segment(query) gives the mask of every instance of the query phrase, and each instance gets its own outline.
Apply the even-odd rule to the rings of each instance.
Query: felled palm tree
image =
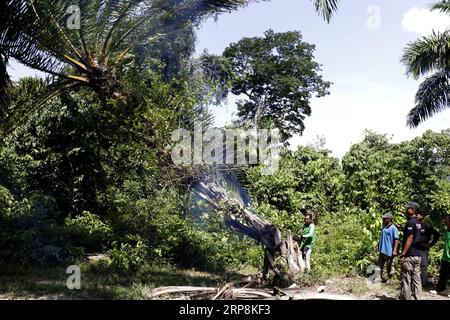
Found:
[[[241,202],[237,201],[232,191],[241,187],[234,186],[233,180],[225,179],[226,183],[221,183],[217,178],[217,174],[204,172],[197,177],[190,187],[196,194],[214,208],[223,214],[222,218],[226,225],[240,233],[249,237],[262,245],[264,249],[264,263],[262,274],[265,279],[272,270],[276,276],[272,279],[272,284],[278,284],[288,286],[292,284],[301,270],[300,266],[298,246],[294,245],[293,237],[289,229],[287,233],[286,239],[282,239],[280,230],[274,225],[262,217],[253,212],[249,207],[245,207]],[[226,172],[222,172],[223,177],[231,177]]]
[[[7,107],[7,87],[10,83],[6,67],[10,57],[29,67],[52,75],[51,83],[42,94],[40,101],[61,91],[83,86],[90,87],[105,99],[115,95],[120,85],[119,70],[122,64],[133,51],[136,45],[164,35],[169,29],[179,27],[186,23],[199,23],[203,18],[225,11],[230,11],[247,4],[253,0],[76,0],[7,0],[0,3],[0,118],[7,133],[28,117],[28,113],[40,107],[41,103],[30,103],[9,111]],[[337,7],[338,0],[313,0],[316,10],[328,21]],[[69,17],[67,10],[75,4],[80,8],[80,28],[69,29],[67,22]]]
[[[405,49],[402,60],[407,69],[407,74],[415,79],[431,73],[420,85],[419,89],[415,97],[415,106],[409,113],[407,117],[407,125],[411,127],[416,127],[421,123],[450,106],[450,28],[443,33],[434,32],[429,36],[422,37],[416,41],[409,44]],[[439,10],[450,15],[450,0],[445,0],[432,5],[431,10]]]

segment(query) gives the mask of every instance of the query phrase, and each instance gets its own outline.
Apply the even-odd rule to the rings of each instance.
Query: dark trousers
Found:
[[[429,250],[427,249],[422,251],[421,252],[421,263],[420,267],[421,271],[421,276],[420,274],[422,285],[423,287],[427,285],[428,283],[428,275],[429,255]]]
[[[441,260],[441,264],[439,276],[439,280],[437,286],[437,291],[440,292],[445,290],[446,289],[447,281],[449,277],[450,271],[450,262],[443,260]]]

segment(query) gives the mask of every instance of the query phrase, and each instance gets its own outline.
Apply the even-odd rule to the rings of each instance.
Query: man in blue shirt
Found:
[[[394,257],[398,255],[399,237],[399,232],[397,228],[393,223],[393,216],[390,212],[383,214],[383,227],[381,232],[380,239],[378,246],[378,259],[377,264],[380,269],[381,273],[382,282],[389,283],[391,282],[391,279],[395,272],[393,264]],[[387,267],[387,278],[383,278],[383,271],[385,264]]]

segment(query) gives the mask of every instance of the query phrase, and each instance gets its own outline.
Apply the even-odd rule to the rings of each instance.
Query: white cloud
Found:
[[[444,13],[437,11],[431,11],[427,9],[417,7],[413,7],[405,13],[401,22],[404,29],[408,31],[417,33],[421,35],[425,35],[430,34],[433,30],[442,32],[443,31],[450,27],[450,16]]]

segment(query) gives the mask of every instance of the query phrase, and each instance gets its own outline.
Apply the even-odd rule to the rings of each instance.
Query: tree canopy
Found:
[[[254,127],[267,128],[273,126],[279,129],[284,139],[290,138],[293,134],[301,134],[304,129],[304,119],[311,114],[310,99],[313,95],[320,97],[327,95],[330,83],[323,80],[320,74],[320,65],[314,61],[314,46],[302,41],[301,32],[294,32],[276,33],[272,30],[267,30],[263,37],[245,38],[231,45],[225,49],[223,56],[228,60],[232,74],[231,87],[231,93],[243,98],[238,103],[239,124]]]

